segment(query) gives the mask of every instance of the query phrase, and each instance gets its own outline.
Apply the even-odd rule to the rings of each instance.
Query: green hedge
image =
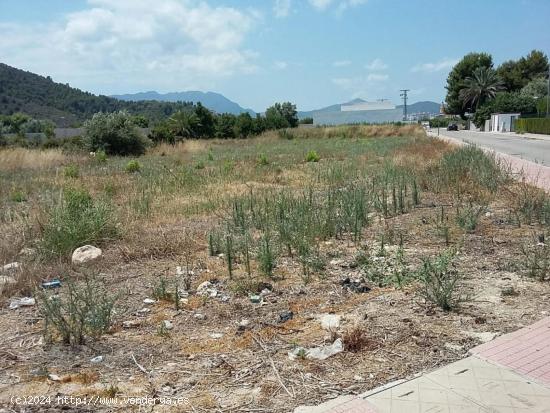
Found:
[[[522,118],[517,120],[516,127],[517,132],[522,133],[529,132],[527,133],[550,134],[550,118]]]

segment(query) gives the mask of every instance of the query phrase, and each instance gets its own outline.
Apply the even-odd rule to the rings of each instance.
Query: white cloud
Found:
[[[276,61],[275,63],[275,67],[280,70],[283,70],[287,68],[288,67],[288,63],[284,61]]]
[[[416,65],[410,69],[413,72],[419,72],[432,73],[450,69],[458,63],[458,59],[449,58],[445,58],[436,62],[430,63],[424,63]]]
[[[384,70],[388,68],[388,65],[381,60],[383,59],[377,58],[370,63],[365,66],[366,69],[373,71],[379,71]]]
[[[280,18],[282,17],[286,17],[289,15],[291,7],[291,0],[275,0],[274,9],[275,16]]]
[[[244,40],[259,18],[254,13],[240,11],[234,8],[211,6],[206,2],[171,0],[157,0],[153,8],[148,0],[88,0],[88,6],[83,10],[66,15],[63,20],[46,25],[31,26],[24,24],[0,24],[0,61],[40,73],[52,75],[55,80],[75,82],[79,84],[111,85],[112,91],[119,87],[137,87],[142,83],[160,88],[177,82],[179,87],[198,86],[228,75],[254,70],[255,53],[243,47]]]
[[[327,10],[331,6],[335,5],[338,12],[342,12],[350,8],[356,7],[365,4],[369,0],[308,0],[311,5],[318,10],[321,11]]]
[[[383,82],[387,80],[388,80],[389,76],[386,74],[369,74],[367,77],[367,81],[372,82]]]
[[[345,67],[351,65],[352,62],[349,60],[342,60],[338,61],[335,61],[331,64],[335,67]]]

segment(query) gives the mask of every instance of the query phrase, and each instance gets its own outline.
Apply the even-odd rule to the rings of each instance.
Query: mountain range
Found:
[[[221,94],[213,92],[190,91],[178,92],[173,92],[162,94],[155,91],[149,91],[147,92],[141,92],[133,94],[113,95],[110,97],[125,101],[145,101],[150,100],[168,102],[201,102],[202,105],[211,110],[218,113],[229,113],[237,115],[246,112],[254,116],[256,114],[253,110],[243,108],[238,104],[230,100]]]

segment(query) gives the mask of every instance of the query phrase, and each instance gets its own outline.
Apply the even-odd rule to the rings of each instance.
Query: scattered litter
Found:
[[[94,357],[91,359],[90,360],[91,363],[98,363],[102,362],[104,358],[102,357],[104,356],[101,355]]]
[[[461,345],[456,344],[452,343],[445,343],[444,346],[447,349],[459,353],[464,352],[464,347]]]
[[[266,289],[261,290],[261,293],[260,294],[262,297],[271,294],[271,290],[270,290],[266,288]]]
[[[50,380],[55,381],[61,381],[61,377],[55,374],[49,374],[48,377]]]
[[[260,303],[262,301],[262,297],[259,295],[250,295],[249,298],[252,303]]]
[[[156,303],[157,302],[153,299],[149,298],[145,298],[143,301],[143,303],[148,305]]]
[[[46,289],[59,288],[61,287],[61,281],[58,279],[52,279],[54,280],[42,282],[42,288]]]
[[[329,331],[333,331],[339,328],[341,320],[341,315],[333,314],[322,314],[318,317],[321,323],[321,327],[325,330]]]
[[[189,302],[188,298],[180,298],[179,302],[182,304],[187,305]]]
[[[239,323],[239,327],[244,329],[250,325],[250,321],[247,319],[242,319]]]
[[[94,246],[90,245],[85,245],[74,250],[72,257],[72,264],[82,264],[98,259],[102,254],[102,250]]]
[[[204,296],[208,296],[212,298],[216,297],[218,293],[218,292],[214,287],[213,289],[213,284],[209,281],[205,281],[198,286],[196,291],[197,295]]]
[[[173,328],[173,323],[169,320],[163,320],[163,325],[164,329],[168,330],[172,330]]]
[[[221,301],[224,302],[228,302],[230,300],[230,296],[226,295],[225,295],[221,297]]]
[[[148,308],[143,308],[139,310],[137,310],[136,314],[140,315],[144,315],[149,313],[152,311]]]
[[[359,375],[355,375],[353,378],[354,380],[359,382],[364,381],[364,378],[363,377]]]
[[[295,314],[291,311],[287,311],[289,310],[285,311],[280,314],[279,313],[279,318],[278,322],[281,323],[283,323],[292,319],[294,315]]]
[[[352,280],[348,277],[343,280],[340,283],[343,287],[348,289],[357,293],[364,293],[368,292],[372,289],[361,280]]]
[[[293,351],[288,353],[289,359],[294,360],[299,357],[303,357],[307,359],[325,360],[330,357],[343,351],[344,349],[342,340],[338,337],[331,345],[325,346],[321,346],[309,349],[306,349],[302,347],[296,347]]]
[[[0,287],[7,284],[13,284],[16,282],[15,278],[8,276],[0,276]]]
[[[122,325],[124,329],[125,328],[133,328],[138,327],[142,324],[141,320],[126,320],[128,321],[123,321]]]
[[[219,339],[223,337],[223,333],[211,333],[210,336],[213,339]]]
[[[30,306],[34,306],[36,303],[35,298],[31,297],[22,297],[24,298],[17,299],[13,299],[10,304],[9,307],[11,310],[16,309],[20,307]]]
[[[18,262],[13,262],[3,266],[2,269],[4,272],[13,271],[19,269],[21,266],[22,265]]]
[[[35,255],[36,251],[36,249],[27,247],[25,247],[20,250],[19,255],[26,256],[30,256]]]
[[[261,292],[262,292],[265,290],[273,291],[273,287],[272,284],[265,282],[261,281],[257,286],[257,287],[256,291]]]

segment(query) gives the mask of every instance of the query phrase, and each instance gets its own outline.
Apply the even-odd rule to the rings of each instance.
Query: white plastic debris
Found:
[[[103,360],[103,356],[101,355],[94,357],[91,359],[90,358],[90,362],[95,364],[98,363],[102,362]]]
[[[49,374],[48,377],[50,380],[55,381],[59,381],[61,380],[60,376],[59,376],[55,374]]]
[[[32,297],[22,297],[24,298],[17,299],[13,299],[10,303],[10,304],[9,308],[13,310],[14,309],[16,309],[20,307],[30,306],[34,306],[36,303],[35,299]]]
[[[325,330],[330,331],[334,331],[338,329],[340,325],[341,319],[341,315],[333,314],[322,314],[318,317],[321,323],[321,327]]]
[[[11,271],[13,271],[18,269],[22,266],[21,265],[19,262],[13,262],[8,264],[7,264],[2,267],[2,271],[6,272]]]
[[[211,333],[210,336],[212,339],[219,339],[223,337],[223,334],[221,333]]]
[[[200,284],[197,288],[197,292],[196,290],[197,295],[204,296],[208,296],[212,298],[217,296],[218,292],[214,287],[213,289],[213,284],[209,281],[204,281],[204,282]]]
[[[173,328],[173,323],[169,320],[163,320],[163,327],[167,330],[172,330]]]
[[[205,320],[206,318],[206,316],[205,315],[200,313],[196,313],[195,315],[194,313],[194,318],[198,320]]]
[[[156,303],[157,302],[153,299],[149,298],[145,298],[143,301],[143,303],[148,305]]]
[[[302,347],[296,347],[293,351],[288,353],[289,359],[294,360],[303,354],[305,358],[309,359],[324,360],[330,357],[343,351],[344,349],[342,340],[338,337],[331,345],[325,346],[321,346],[309,349],[306,349]]]

